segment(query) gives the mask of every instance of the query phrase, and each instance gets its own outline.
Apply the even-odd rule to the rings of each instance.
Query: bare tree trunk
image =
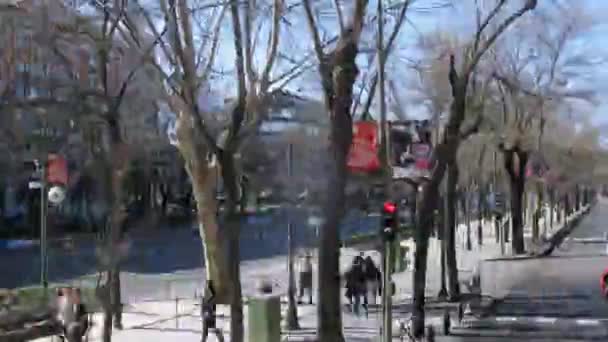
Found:
[[[469,190],[467,188],[467,190],[464,195],[466,196],[463,201],[464,205],[464,212],[466,228],[466,248],[469,252],[472,248],[471,232],[472,208],[472,202]]]
[[[458,279],[458,271],[456,251],[456,209],[458,202],[458,198],[456,188],[458,177],[458,167],[454,161],[448,165],[446,182],[447,186],[446,190],[445,231],[446,232],[444,241],[446,252],[446,258],[449,300],[452,301],[458,301],[460,294]]]
[[[576,185],[575,186],[575,211],[579,211],[581,207],[581,203],[580,188],[578,184]]]
[[[339,266],[340,249],[339,240],[339,226],[345,210],[347,174],[347,157],[352,141],[352,115],[350,111],[353,98],[353,86],[359,71],[355,62],[358,52],[358,45],[368,0],[356,0],[351,24],[349,28],[341,32],[340,37],[333,52],[329,55],[324,52],[310,1],[303,0],[307,21],[312,37],[319,65],[319,71],[325,99],[325,103],[330,115],[330,158],[333,162],[328,173],[328,189],[324,211],[325,220],[321,228],[319,239],[317,327],[318,339],[322,341],[340,342],[344,340],[342,329],[340,281]]]
[[[445,171],[445,163],[439,163],[435,169],[430,182],[424,186],[420,209],[417,212],[416,218],[417,222],[415,233],[415,239],[416,247],[414,255],[414,275],[412,278],[414,293],[412,313],[412,317],[413,323],[412,327],[414,336],[422,336],[424,332],[425,312],[424,308],[425,302],[426,275],[428,251],[429,235],[432,222],[431,215],[433,211],[437,206],[437,197],[439,185]]]
[[[505,168],[509,176],[509,181],[511,193],[510,199],[511,201],[511,214],[512,236],[512,252],[515,254],[521,254],[525,252],[523,217],[523,198],[525,187],[525,170],[524,165],[526,165],[528,157],[528,153],[520,150],[505,151]],[[518,158],[519,160],[517,169],[514,168],[514,158]]]
[[[440,205],[438,210],[440,214],[434,217],[435,218],[434,222],[438,233],[438,237],[440,240],[440,289],[438,293],[438,298],[442,300],[448,297],[448,294],[446,280],[446,246],[445,242],[446,230],[445,217],[446,201],[441,196],[439,199]]]
[[[229,297],[229,267],[228,256],[224,248],[228,244],[226,231],[219,229],[218,218],[218,206],[216,197],[217,175],[217,163],[215,158],[205,154],[209,150],[202,146],[197,146],[189,116],[183,114],[177,119],[176,130],[179,142],[178,147],[185,162],[185,168],[191,181],[193,194],[196,202],[199,231],[204,250],[206,279],[213,281],[218,304],[230,304]]]
[[[335,94],[334,102],[331,108],[331,155],[334,162],[329,173],[328,180],[331,188],[328,192],[324,210],[325,221],[321,229],[319,243],[319,275],[318,280],[319,302],[317,306],[318,318],[318,336],[320,341],[344,341],[342,331],[339,262],[340,253],[339,242],[339,226],[344,213],[346,200],[345,191],[347,180],[347,157],[352,140],[352,117],[350,111],[350,107],[352,103],[352,88],[358,72],[355,62],[357,51],[356,42],[341,42],[347,46],[336,51],[333,78]]]
[[[243,312],[242,297],[242,288],[240,280],[240,217],[238,208],[239,200],[239,185],[234,160],[234,154],[231,148],[227,147],[221,154],[221,170],[223,183],[227,194],[226,209],[224,220],[227,229],[228,241],[227,249],[229,269],[229,276],[228,289],[230,296],[230,330],[231,336],[230,340],[234,342],[244,342]],[[234,110],[243,110],[238,108]]]
[[[119,266],[120,260],[118,247],[122,239],[122,226],[126,213],[123,201],[124,179],[126,175],[128,160],[128,148],[122,140],[120,129],[117,122],[110,120],[109,131],[111,141],[110,152],[110,199],[111,207],[109,225],[109,236],[104,237],[108,243],[106,253],[110,253],[110,261],[109,268],[106,279],[106,288],[109,292],[107,298],[109,302],[104,311],[104,325],[103,336],[104,342],[111,341],[112,324],[116,329],[122,329],[122,303],[120,287],[120,270]],[[108,116],[117,117],[118,113],[109,113]]]
[[[483,203],[485,196],[484,190],[484,186],[481,185],[481,182],[479,182],[478,191],[478,201],[477,206],[478,214],[477,239],[478,245],[481,246],[483,245],[483,222],[484,216],[483,214],[485,207]]]
[[[534,242],[538,241],[540,233],[540,220],[542,216],[543,208],[543,190],[541,182],[537,183],[536,191],[537,195],[536,202],[536,209],[534,213],[533,224],[533,234],[532,238]]]
[[[551,186],[549,189],[549,229],[553,229],[555,214],[554,216],[555,204],[555,194],[554,190]]]

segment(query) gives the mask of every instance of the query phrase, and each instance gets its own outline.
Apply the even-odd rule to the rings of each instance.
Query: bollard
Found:
[[[248,309],[248,319],[249,331],[247,340],[250,342],[280,342],[281,332],[281,310],[280,295],[272,293],[272,284],[267,281],[262,281],[257,285],[258,294],[254,297],[249,299]]]

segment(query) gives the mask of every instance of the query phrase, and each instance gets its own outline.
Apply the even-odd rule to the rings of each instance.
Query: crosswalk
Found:
[[[482,336],[496,338],[500,337],[509,340],[523,340],[546,339],[561,341],[570,339],[608,341],[608,317],[602,317],[594,316],[588,305],[594,299],[592,291],[557,291],[540,293],[531,293],[529,289],[512,290],[496,307],[492,317],[478,318],[470,317],[465,319],[453,329],[454,334],[463,337]]]

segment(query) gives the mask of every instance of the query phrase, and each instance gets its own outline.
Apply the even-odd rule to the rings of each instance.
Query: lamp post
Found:
[[[41,284],[45,290],[48,288],[48,271],[47,248],[47,216],[46,173],[46,159],[43,163],[39,160],[35,160],[36,170],[40,177],[39,185],[40,191],[40,260],[41,264],[40,269],[40,274]]]
[[[40,189],[40,278],[41,284],[44,289],[48,289],[48,244],[47,237],[48,207],[49,203],[56,205],[60,204],[65,198],[65,192],[64,188],[55,184],[49,184],[49,181],[63,185],[67,185],[67,179],[56,180],[50,179],[56,176],[57,171],[57,167],[66,168],[63,171],[67,172],[67,165],[58,166],[55,162],[57,157],[56,155],[51,156],[47,153],[49,148],[50,140],[57,137],[56,132],[46,124],[46,120],[44,120],[42,127],[37,135],[39,139],[39,158],[33,160],[35,167],[35,176],[39,180],[28,183],[30,189]],[[63,176],[67,177],[67,173]]]
[[[288,232],[287,236],[288,244],[288,261],[287,265],[288,269],[288,309],[286,323],[288,329],[292,330],[299,329],[297,310],[295,299],[296,285],[295,287],[294,264],[294,248],[293,225],[291,218],[291,213],[293,209],[293,196],[291,196],[292,192],[288,190],[289,198],[289,202],[287,216],[287,228]],[[287,152],[287,171],[290,186],[292,184],[293,174],[293,144],[289,142]]]

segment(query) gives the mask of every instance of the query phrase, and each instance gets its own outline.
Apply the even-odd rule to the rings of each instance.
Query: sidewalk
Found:
[[[193,293],[190,289],[187,293],[174,292],[175,296],[188,299],[157,301],[143,301],[127,305],[123,316],[124,330],[114,332],[113,340],[119,342],[144,341],[167,341],[200,342],[201,322],[197,302],[193,297]],[[482,260],[501,256],[500,244],[495,242],[493,222],[483,222],[483,246],[477,244],[477,221],[472,221],[471,226],[472,250],[466,250],[466,225],[460,224],[457,231],[457,255],[460,281],[465,282],[469,279]],[[260,279],[269,279],[275,286],[275,292],[280,295],[285,295],[287,288],[287,268],[285,256],[249,261],[241,263],[241,275],[244,297],[255,294],[255,287]],[[369,318],[355,316],[347,310],[343,309],[343,322],[346,341],[373,341],[377,338],[381,322],[378,307],[371,307]],[[394,299],[393,319],[404,319],[409,316],[412,284],[412,273],[411,269],[393,275],[397,289]],[[300,305],[298,311],[301,330],[285,333],[289,341],[314,341],[316,325],[316,306]],[[435,298],[439,290],[440,278],[440,248],[439,241],[433,238],[430,242],[427,275],[427,296]],[[430,300],[427,304],[427,323],[436,326],[436,331],[440,336],[441,314],[442,310],[433,310],[434,303]],[[353,259],[360,251],[353,248],[341,248],[340,269],[342,273],[347,270]],[[218,309],[219,316],[218,327],[222,328],[228,342],[229,312],[228,307],[221,305]],[[96,324],[89,336],[89,341],[101,341],[101,315],[95,314]],[[370,255],[376,263],[380,264],[380,253],[376,251],[365,251],[365,255]],[[247,307],[245,306],[244,318],[245,328],[247,332]],[[527,226],[525,232],[527,237],[531,237],[531,229]],[[548,230],[549,234],[556,233],[558,226]],[[510,255],[510,244],[506,244],[506,255]],[[317,283],[315,269],[313,283]],[[284,303],[283,310],[287,309]]]
[[[494,222],[490,220],[482,220],[482,246],[478,242],[477,235],[478,219],[470,222],[471,250],[466,250],[467,225],[463,224],[458,224],[456,235],[456,252],[460,283],[469,281],[474,272],[479,269],[480,261],[504,257],[512,258],[511,241],[505,243],[505,254],[501,252],[500,242],[496,242]],[[436,238],[430,238],[427,266],[427,296],[435,297],[440,289],[441,267],[440,263],[441,249],[441,241]],[[406,300],[411,297],[412,289],[412,266],[404,272],[398,273],[393,276],[397,286],[397,297],[401,300]],[[549,212],[545,211],[545,217],[541,218],[539,223],[541,235],[545,234],[547,239],[557,232],[564,226],[564,222],[558,224],[554,221],[554,226],[545,228],[545,221],[549,222]],[[524,226],[524,235],[527,251],[534,247],[532,240],[532,226]],[[416,245],[412,239],[401,242],[410,248],[409,257],[412,261]],[[580,211],[570,216],[568,221],[585,210],[584,206]],[[505,226],[509,227],[510,222],[505,218]],[[510,233],[509,238],[513,238]]]

